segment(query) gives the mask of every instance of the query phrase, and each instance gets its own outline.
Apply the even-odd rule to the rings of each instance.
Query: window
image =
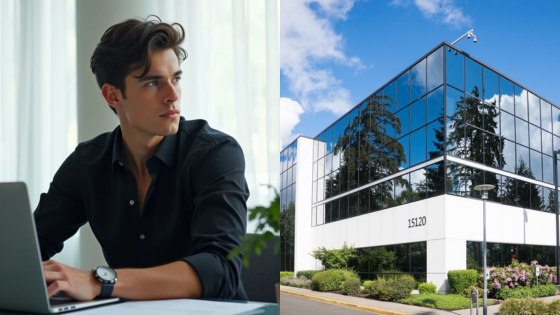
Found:
[[[428,56],[427,61],[427,81],[428,91],[430,91],[444,83],[443,82],[443,47],[438,49]]]
[[[426,92],[426,59],[423,59],[411,69],[411,102],[423,96]]]
[[[509,113],[514,114],[514,102],[513,83],[507,79],[501,76],[500,77],[500,107],[501,109],[509,112]]]
[[[465,57],[465,75],[466,79],[465,86],[465,92],[473,96],[478,98],[482,98],[482,66],[477,62],[471,59],[472,58]]]
[[[450,85],[463,91],[464,89],[464,58],[463,54],[457,52],[452,48],[447,50],[446,51],[446,83]]]

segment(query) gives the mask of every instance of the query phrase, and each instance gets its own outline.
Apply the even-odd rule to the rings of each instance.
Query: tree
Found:
[[[357,251],[352,244],[349,248],[345,241],[342,249],[337,250],[335,249],[329,250],[324,247],[319,247],[318,249],[314,250],[312,254],[309,254],[316,259],[320,260],[325,269],[348,269],[348,262],[352,259],[357,258]]]

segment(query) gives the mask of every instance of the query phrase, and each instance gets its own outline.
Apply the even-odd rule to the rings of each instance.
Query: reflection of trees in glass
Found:
[[[285,247],[284,253],[281,253],[281,261],[286,261],[286,269],[283,271],[293,271],[294,265],[294,254],[295,232],[295,203],[291,201],[288,205],[284,204],[281,208],[280,213],[280,220],[281,242],[283,242]]]
[[[383,245],[382,247],[372,248],[364,250],[364,254],[360,259],[367,259],[369,266],[369,272],[376,272],[393,271],[393,269],[395,258],[395,253],[392,251],[388,251]]]
[[[531,203],[534,209],[540,209],[543,202],[540,197],[538,186],[532,184],[524,181],[512,179],[508,177],[504,177],[500,193],[502,198],[503,203],[521,206],[525,208],[531,208]],[[520,175],[525,177],[534,179],[534,175],[521,156],[518,163],[515,168],[515,172]]]

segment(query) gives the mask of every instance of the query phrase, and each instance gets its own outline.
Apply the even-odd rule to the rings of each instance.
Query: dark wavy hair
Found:
[[[178,23],[169,24],[163,23],[159,17],[155,15],[150,15],[143,21],[136,19],[130,19],[110,27],[102,36],[90,60],[90,66],[100,88],[106,83],[111,84],[122,91],[122,95],[126,100],[125,89],[125,79],[127,75],[145,66],[142,74],[135,78],[142,78],[149,72],[151,65],[151,52],[169,49],[173,49],[180,63],[186,59],[189,54],[179,45],[184,41],[185,33],[183,27]],[[151,16],[157,20],[148,20]],[[109,106],[116,115],[116,110]]]

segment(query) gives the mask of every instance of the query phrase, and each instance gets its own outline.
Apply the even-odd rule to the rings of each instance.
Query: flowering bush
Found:
[[[530,264],[520,263],[516,260],[514,260],[510,266],[502,268],[498,267],[492,267],[488,268],[489,273],[488,286],[488,295],[495,297],[497,292],[505,288],[514,289],[520,287],[532,287],[536,286],[536,267],[539,266],[540,274],[538,278],[539,281],[539,285],[552,284],[556,283],[556,270],[546,265],[541,267],[536,260],[531,262]],[[484,280],[483,274],[480,274],[478,281],[481,288]]]

